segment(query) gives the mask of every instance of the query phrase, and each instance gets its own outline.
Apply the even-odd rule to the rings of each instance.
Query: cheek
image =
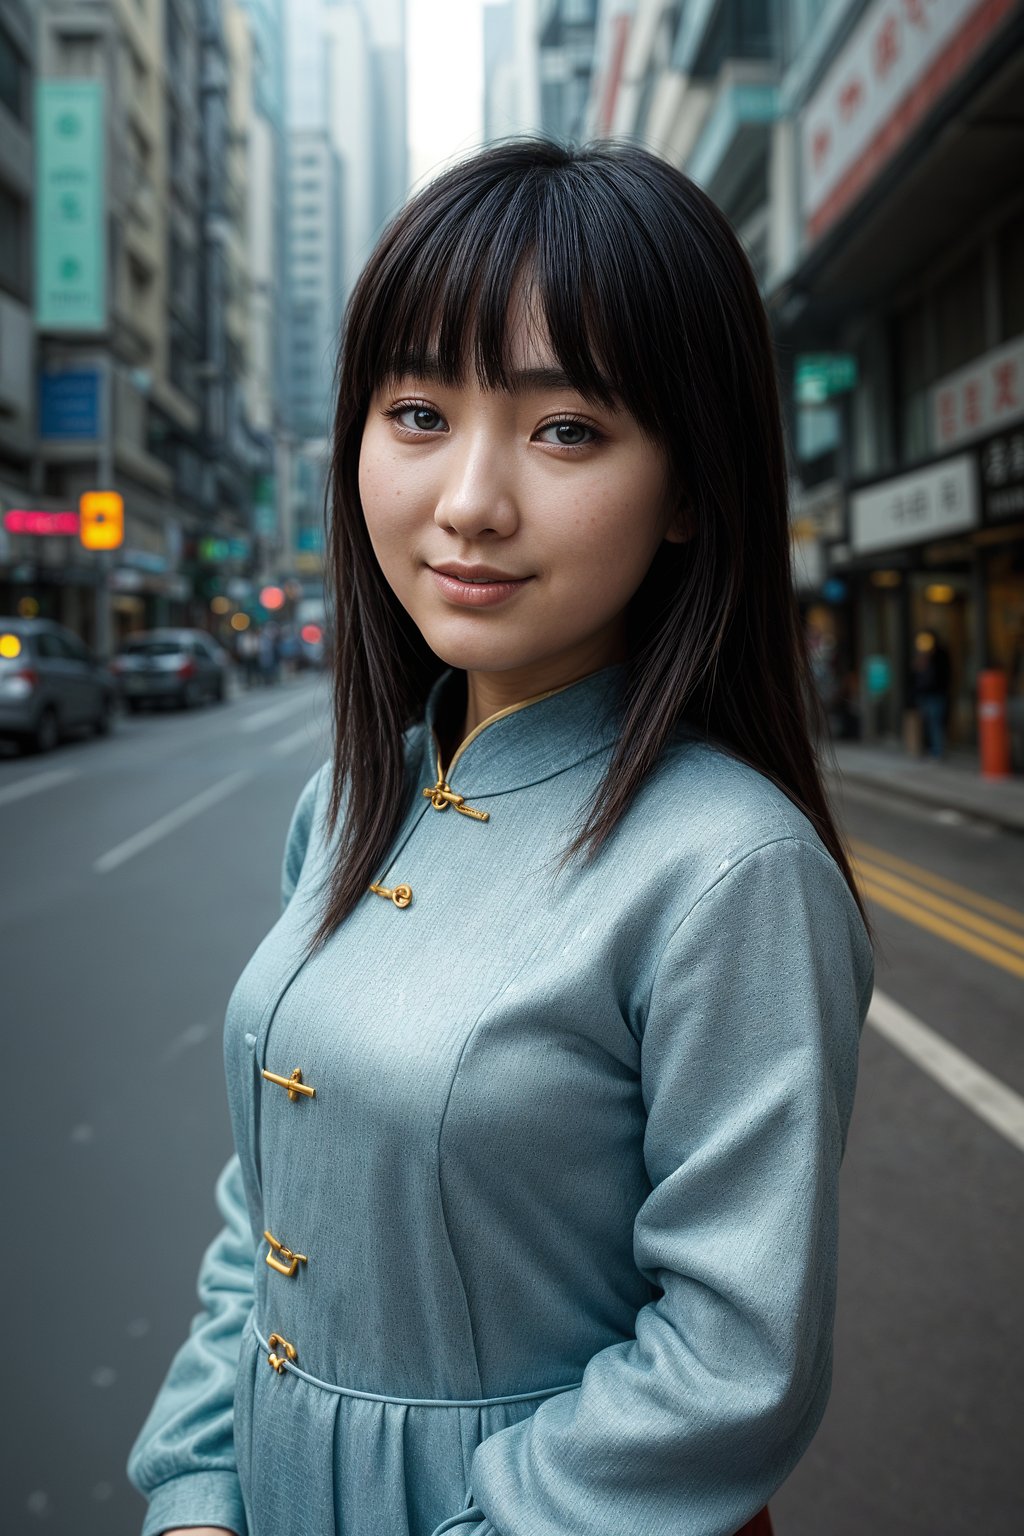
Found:
[[[382,442],[378,433],[369,425],[364,433],[359,460],[358,487],[364,518],[371,542],[379,557],[386,556],[388,550],[407,535],[408,525],[415,512],[415,499],[400,455],[395,454],[390,443]]]
[[[614,467],[614,471],[597,477],[574,499],[564,526],[566,548],[572,550],[574,566],[583,568],[612,592],[625,592],[627,600],[643,578],[663,537],[665,493],[663,476],[652,472],[651,465],[629,461]]]

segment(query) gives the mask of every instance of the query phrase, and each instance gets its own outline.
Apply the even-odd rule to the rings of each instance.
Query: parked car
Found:
[[[109,669],[68,629],[49,620],[0,617],[0,736],[17,741],[21,747],[43,752],[53,749],[64,735],[79,727],[91,728],[98,736],[109,732],[116,701],[116,688]]]
[[[146,704],[171,704],[187,710],[207,699],[222,703],[227,695],[230,658],[204,630],[161,628],[135,634],[126,639],[114,659],[113,668],[126,708],[136,712]]]

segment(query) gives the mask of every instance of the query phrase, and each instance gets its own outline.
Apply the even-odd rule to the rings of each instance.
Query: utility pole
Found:
[[[97,471],[100,491],[114,490],[113,393],[113,357],[109,351],[101,356],[101,417],[97,460]],[[95,609],[95,652],[102,658],[109,658],[112,653],[112,623],[110,577],[113,561],[112,552],[101,550],[97,552],[98,568],[98,580]]]

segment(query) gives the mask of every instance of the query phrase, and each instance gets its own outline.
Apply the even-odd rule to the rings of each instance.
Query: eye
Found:
[[[600,435],[596,429],[581,421],[569,418],[564,418],[547,424],[539,429],[537,435],[540,440],[553,445],[568,448],[583,448],[599,440]]]
[[[382,413],[388,418],[395,421],[407,432],[419,434],[432,434],[444,429],[444,419],[437,410],[423,404],[398,403]]]

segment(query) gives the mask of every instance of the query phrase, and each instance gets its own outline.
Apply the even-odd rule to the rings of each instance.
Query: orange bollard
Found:
[[[1007,713],[1007,678],[1004,671],[997,669],[980,671],[978,679],[978,719],[981,775],[986,778],[1001,778],[1010,776],[1010,742]]]

